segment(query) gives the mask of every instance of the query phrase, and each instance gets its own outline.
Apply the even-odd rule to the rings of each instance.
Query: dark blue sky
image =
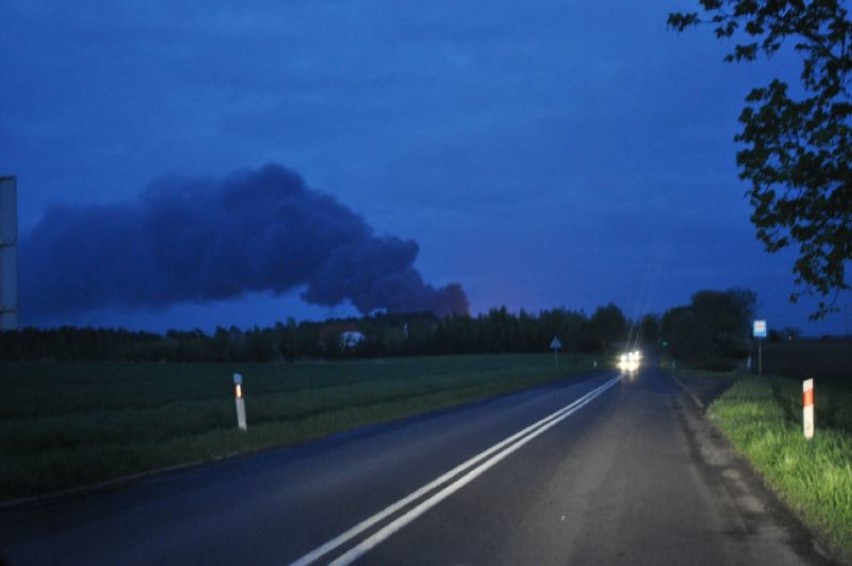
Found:
[[[795,82],[800,64],[793,55],[747,66],[721,62],[729,46],[714,39],[709,28],[679,35],[666,29],[667,12],[696,9],[695,1],[601,3],[546,0],[425,2],[304,0],[67,2],[32,0],[0,3],[0,109],[0,173],[17,175],[22,240],[55,202],[80,207],[131,203],[163,175],[218,180],[236,171],[276,162],[301,176],[310,188],[327,194],[362,217],[377,233],[420,243],[415,266],[428,284],[440,287],[457,281],[465,288],[474,314],[499,305],[532,311],[559,306],[586,310],[613,301],[631,317],[684,304],[697,289],[752,288],[771,327],[796,326],[808,333],[843,332],[843,313],[818,324],[806,321],[813,302],[790,305],[793,253],[765,254],[749,221],[750,209],[734,163],[737,118],[748,90],[777,76]],[[29,319],[22,289],[21,322],[93,324],[153,328],[269,324],[277,320],[348,315],[354,307],[306,305],[297,289],[276,297],[262,290],[234,300],[83,312]],[[22,244],[20,264],[29,260]]]

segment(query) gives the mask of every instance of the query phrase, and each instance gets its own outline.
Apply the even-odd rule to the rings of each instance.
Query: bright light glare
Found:
[[[637,350],[621,354],[619,358],[618,367],[621,371],[626,371],[633,372],[638,370],[642,355],[640,351]]]

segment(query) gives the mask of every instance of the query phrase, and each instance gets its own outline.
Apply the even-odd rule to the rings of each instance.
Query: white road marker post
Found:
[[[238,428],[246,432],[247,428],[245,406],[242,388],[243,380],[241,374],[235,373],[233,376],[234,390],[237,419]]]
[[[767,336],[767,324],[766,320],[753,320],[753,337],[758,340],[758,375],[762,376],[762,342]]]
[[[554,358],[555,370],[558,371],[558,351],[562,346],[561,342],[557,336],[554,336],[550,344],[550,348],[554,351]]]
[[[812,440],[815,432],[814,411],[814,384],[813,379],[808,379],[803,382],[803,423],[804,435],[807,440]]]

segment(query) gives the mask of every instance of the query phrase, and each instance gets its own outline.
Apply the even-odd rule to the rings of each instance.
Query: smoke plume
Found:
[[[413,265],[419,250],[416,241],[377,235],[363,218],[328,195],[308,188],[297,174],[273,163],[257,170],[240,171],[218,181],[168,177],[154,182],[135,202],[87,207],[53,206],[20,244],[22,310],[32,319],[106,308],[154,309],[178,303],[233,299],[250,292],[284,293],[300,287],[303,299],[309,303],[331,306],[348,300],[364,314],[382,307],[390,312],[430,311],[440,316],[467,312],[468,302],[462,287],[454,283],[438,289],[426,283]]]

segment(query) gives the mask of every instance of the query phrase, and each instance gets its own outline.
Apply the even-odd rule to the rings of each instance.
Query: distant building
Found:
[[[340,345],[342,349],[350,349],[355,348],[365,341],[366,337],[363,333],[356,329],[357,330],[349,330],[343,331],[340,335]]]
[[[353,349],[357,347],[366,340],[366,335],[362,333],[356,325],[351,322],[340,324],[328,324],[323,326],[320,330],[320,343],[330,348],[335,341],[342,350]]]

